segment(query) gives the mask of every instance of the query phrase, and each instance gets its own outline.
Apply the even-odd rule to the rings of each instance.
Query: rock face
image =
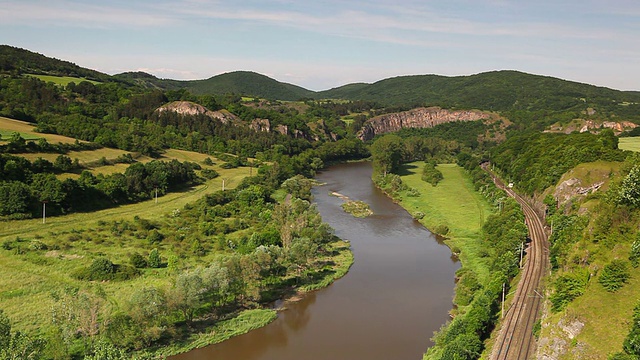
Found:
[[[258,132],[270,132],[271,130],[271,124],[269,120],[270,119],[255,118],[251,123],[250,128],[255,131]]]
[[[236,116],[225,110],[221,111],[212,111],[201,105],[187,101],[175,101],[159,107],[156,111],[161,113],[167,111],[174,112],[181,115],[188,115],[192,116],[201,115],[205,115],[214,119],[219,119],[223,124],[239,122],[239,120]]]
[[[555,132],[569,134],[575,131],[597,133],[603,129],[612,129],[617,136],[622,132],[635,129],[638,125],[629,121],[599,121],[579,119],[573,119],[570,123],[562,125],[558,124],[553,124],[546,130],[543,132]]]
[[[398,131],[404,128],[429,128],[440,124],[457,121],[475,121],[491,118],[490,114],[485,112],[470,110],[448,110],[437,107],[431,107],[427,108],[418,108],[403,112],[381,115],[368,120],[358,134],[359,138],[364,141],[369,140],[380,134]]]

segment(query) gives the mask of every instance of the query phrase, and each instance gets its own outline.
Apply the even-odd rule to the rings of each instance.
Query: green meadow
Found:
[[[480,254],[483,250],[480,239],[482,226],[487,216],[491,214],[492,208],[480,194],[476,192],[471,180],[462,168],[454,164],[438,164],[437,169],[443,173],[443,179],[435,187],[421,179],[422,168],[425,162],[415,162],[405,164],[401,172],[402,181],[410,187],[418,190],[420,196],[407,196],[403,194],[399,204],[412,214],[419,212],[425,215],[419,221],[426,227],[433,231],[444,226],[449,229],[445,237],[445,242],[459,257],[464,266],[472,269],[483,281],[489,277],[488,267]]]
[[[65,87],[72,82],[79,84],[80,82],[87,81],[95,85],[101,82],[86,79],[86,78],[71,77],[65,76],[40,75],[40,74],[27,74],[25,75],[40,79],[45,82],[51,82],[58,85]]]

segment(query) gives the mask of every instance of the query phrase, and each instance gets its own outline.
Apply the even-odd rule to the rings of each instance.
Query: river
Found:
[[[347,275],[327,288],[306,295],[301,301],[287,304],[288,310],[281,312],[275,321],[264,327],[221,343],[187,353],[174,358],[180,360],[229,359],[256,360],[260,359],[297,360],[421,359],[423,354],[430,345],[433,332],[448,320],[448,312],[452,306],[454,274],[460,265],[451,258],[451,252],[403,209],[378,190],[371,181],[371,163],[353,163],[334,166],[318,174],[317,178],[323,185],[313,188],[314,200],[324,220],[334,228],[337,236],[351,242],[355,261]],[[335,191],[354,200],[362,200],[370,205],[375,215],[362,219],[353,217],[341,210],[342,200],[328,194]]]

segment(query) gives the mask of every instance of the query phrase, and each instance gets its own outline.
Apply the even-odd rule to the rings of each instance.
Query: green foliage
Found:
[[[371,146],[370,150],[372,155],[374,171],[380,174],[386,175],[397,171],[402,162],[404,151],[404,146],[401,138],[396,135],[392,134],[391,135],[387,135],[377,138]]]
[[[449,230],[450,230],[448,226],[444,224],[440,224],[433,228],[433,232],[437,234],[442,236],[446,236],[449,232]]]
[[[146,268],[148,265],[147,261],[143,256],[136,252],[131,255],[129,261],[132,266],[136,268]]]
[[[159,252],[157,248],[155,248],[150,251],[148,259],[148,263],[149,267],[154,268],[160,268],[162,265],[162,261]]]
[[[573,134],[531,133],[515,133],[504,142],[491,150],[491,161],[497,167],[510,179],[514,182],[516,187],[528,194],[542,191],[550,186],[555,185],[563,174],[580,163],[591,162],[598,160],[621,161],[627,156],[623,151],[611,148],[603,139],[607,139],[609,135],[595,135],[588,133]]]
[[[40,359],[43,353],[46,343],[43,339],[37,338],[32,338],[25,334],[20,332],[12,332],[10,320],[1,308],[0,310],[0,360],[36,360]]]
[[[625,177],[620,186],[618,197],[618,202],[622,204],[626,204],[636,208],[640,203],[640,166],[636,165],[630,171],[626,177]]]
[[[432,186],[436,186],[443,178],[442,173],[436,168],[436,164],[431,162],[425,162],[425,164],[422,171],[422,175],[421,179],[426,182],[432,185]]]
[[[285,190],[294,197],[307,200],[311,200],[311,191],[312,187],[316,184],[316,180],[306,178],[301,175],[297,175],[284,181],[281,186]]]
[[[201,172],[202,176],[205,178],[210,180],[211,179],[217,178],[219,175],[220,174],[216,171],[212,169],[203,169]]]
[[[628,266],[628,262],[620,259],[616,259],[605,265],[599,276],[598,281],[606,290],[610,292],[614,292],[620,289],[628,280],[630,276],[630,272]]]
[[[562,310],[572,301],[576,298],[584,294],[590,277],[589,269],[575,270],[574,272],[559,276],[553,283],[554,291],[550,298],[552,305],[552,311],[557,312]]]
[[[636,357],[640,356],[640,302],[634,307],[633,314],[633,323],[631,329],[629,333],[625,339],[623,344],[623,348],[626,354]]]
[[[103,257],[94,260],[89,267],[79,269],[74,274],[75,277],[81,280],[92,281],[100,281],[113,280],[122,281],[131,279],[139,275],[139,273],[135,268],[125,265],[117,265],[113,263],[108,259]]]

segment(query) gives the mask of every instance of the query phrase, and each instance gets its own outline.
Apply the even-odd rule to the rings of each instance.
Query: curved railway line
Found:
[[[525,264],[511,306],[505,311],[500,331],[490,357],[493,360],[509,360],[514,359],[523,360],[531,358],[535,349],[535,343],[533,333],[533,329],[540,310],[542,299],[540,288],[540,281],[549,268],[548,249],[548,237],[541,219],[527,201],[510,189],[505,187],[492,173],[485,168],[492,176],[496,185],[504,190],[522,206],[531,241],[526,249]]]

